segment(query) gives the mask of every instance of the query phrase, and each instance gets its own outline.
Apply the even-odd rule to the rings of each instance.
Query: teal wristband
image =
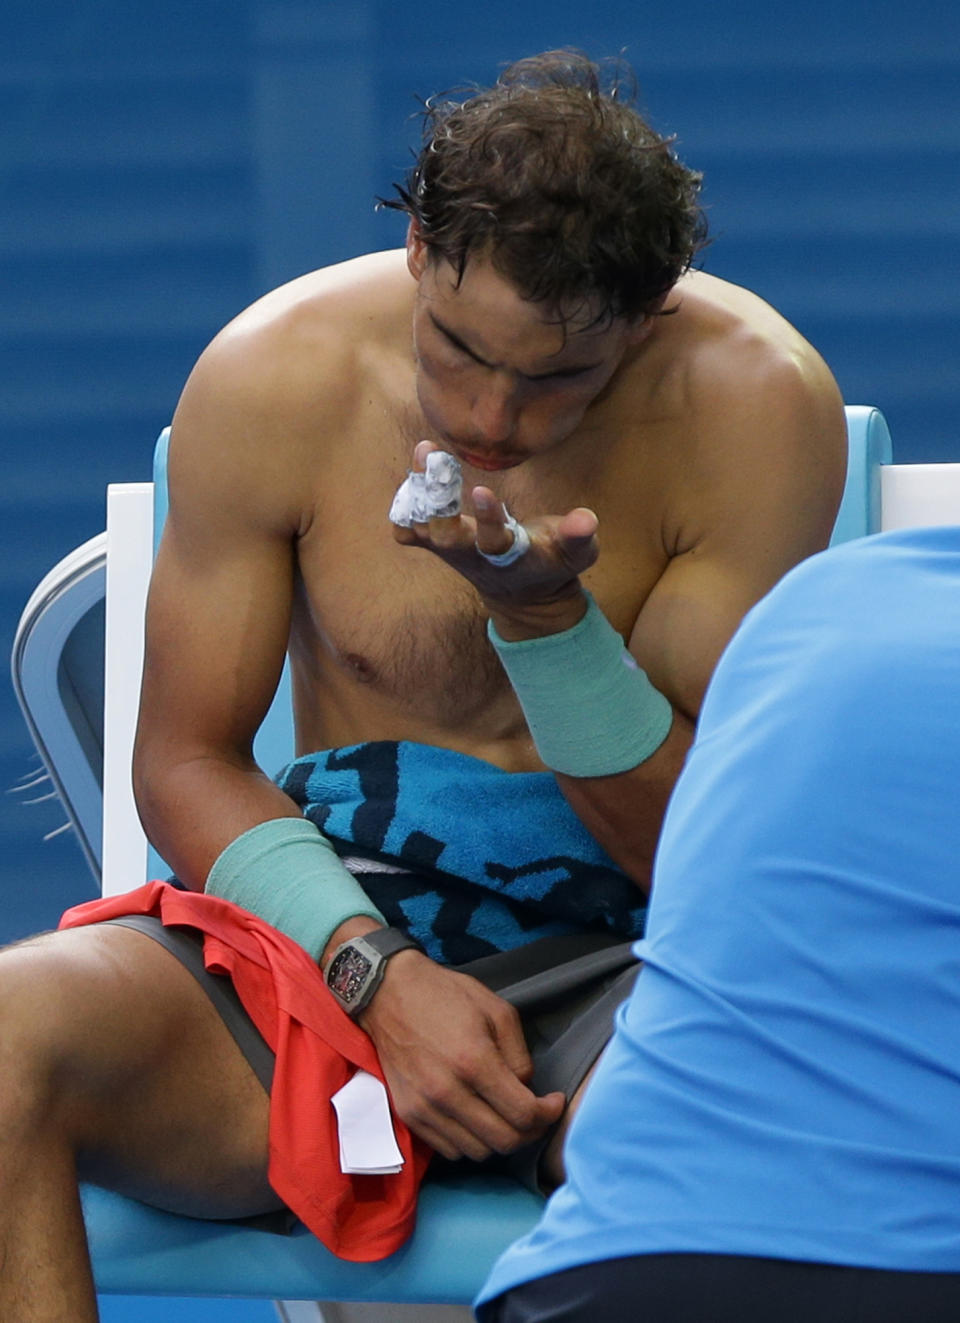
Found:
[[[665,741],[673,720],[672,705],[654,686],[626,648],[622,640],[588,593],[586,615],[570,630],[534,639],[512,642],[503,641],[490,620],[487,631],[520,702],[539,755],[550,769],[575,777],[605,776],[629,770],[647,759]]]
[[[337,856],[329,840],[308,819],[291,817],[271,820],[255,826],[230,843],[214,862],[207,879],[205,891],[237,904],[291,937],[318,962],[335,929],[349,918],[364,914],[387,924],[385,919]]]

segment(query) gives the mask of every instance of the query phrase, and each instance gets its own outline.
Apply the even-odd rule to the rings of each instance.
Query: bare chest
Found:
[[[373,703],[444,728],[487,718],[519,723],[519,713],[503,672],[486,636],[486,614],[473,587],[428,550],[396,544],[387,516],[393,492],[406,472],[405,460],[376,466],[354,484],[349,503],[325,500],[299,550],[300,583],[294,625],[300,655],[316,674],[319,694],[339,695],[341,702]],[[535,493],[517,485],[507,495],[510,508],[521,519],[540,513],[562,513],[576,504],[590,504],[601,517],[601,557],[584,580],[614,624],[627,637],[665,562],[652,509],[640,495],[635,502],[624,499],[622,482],[616,498],[595,487],[593,491],[568,490],[563,482],[546,483]]]

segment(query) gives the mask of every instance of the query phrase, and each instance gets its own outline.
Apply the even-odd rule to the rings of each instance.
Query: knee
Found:
[[[5,1137],[15,1134],[24,1135],[32,1127],[47,1126],[62,1117],[69,1090],[64,1087],[70,1052],[76,1048],[64,986],[43,939],[32,939],[0,952],[0,1129]]]

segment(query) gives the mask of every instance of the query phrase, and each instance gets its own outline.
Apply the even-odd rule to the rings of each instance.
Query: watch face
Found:
[[[328,986],[343,1002],[350,1004],[355,1000],[362,990],[372,966],[371,960],[354,947],[350,946],[338,953],[334,958],[328,970],[327,979]]]

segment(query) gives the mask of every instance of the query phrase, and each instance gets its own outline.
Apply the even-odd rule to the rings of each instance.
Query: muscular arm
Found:
[[[234,345],[213,345],[195,369],[174,419],[170,463],[170,510],[151,583],[147,614],[145,667],[134,763],[134,781],[138,807],[148,835],[187,886],[201,890],[213,861],[231,840],[259,822],[298,814],[298,808],[255,766],[251,742],[272,698],[281,671],[289,628],[293,579],[293,548],[297,517],[275,459],[278,438],[260,432],[255,399],[236,383],[244,358]]]
[[[827,544],[842,491],[846,449],[842,403],[827,369],[814,357],[802,367],[790,358],[754,366],[755,381],[743,370],[735,385],[714,389],[704,417],[691,413],[690,478],[664,517],[666,568],[646,598],[627,643],[633,655],[673,708],[673,724],[665,741],[635,767],[606,776],[556,775],[566,798],[593,835],[641,887],[647,890],[663,813],[689,747],[703,694],[718,658],[747,610],[794,564]],[[402,541],[424,541],[475,584],[502,639],[512,642],[561,633],[578,623],[587,609],[579,578],[597,556],[597,520],[591,511],[579,508],[562,517],[528,521],[532,549],[507,569],[490,568],[474,553],[473,537],[484,552],[500,553],[510,545],[500,505],[486,488],[473,490],[475,518],[439,519],[397,535]]]
[[[692,739],[702,698],[718,658],[746,612],[794,565],[828,543],[842,491],[846,449],[842,404],[828,372],[818,367],[804,374],[789,363],[750,390],[729,398],[706,434],[709,446],[689,511],[674,530],[677,542],[666,568],[646,600],[628,641],[631,652],[675,710],[668,739],[647,759],[631,770],[606,777],[580,778],[558,774],[557,779],[569,803],[594,836],[641,887],[648,888],[662,817]],[[516,637],[531,637],[520,622],[492,604],[495,623]],[[526,630],[535,629],[528,616]]]

